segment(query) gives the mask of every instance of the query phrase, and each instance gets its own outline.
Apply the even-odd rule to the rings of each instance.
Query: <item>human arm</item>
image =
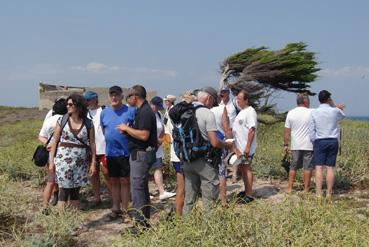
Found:
[[[251,146],[255,137],[256,132],[256,128],[254,127],[253,127],[249,129],[247,142],[246,147],[243,153],[246,157],[248,157],[250,153]]]
[[[55,169],[54,159],[54,155],[56,152],[57,145],[59,141],[60,137],[60,134],[61,128],[59,124],[56,124],[55,128],[54,129],[54,137],[52,142],[51,143],[49,153],[49,170],[50,170],[54,171]]]
[[[212,146],[216,148],[225,148],[230,149],[232,147],[232,143],[229,143],[219,140],[216,135],[216,131],[207,131],[209,141]]]
[[[117,129],[123,134],[125,134],[129,135],[134,138],[142,141],[146,141],[148,140],[150,135],[150,131],[148,130],[135,129],[131,127],[126,124],[121,124],[117,126]]]
[[[97,170],[96,165],[96,149],[95,136],[95,132],[94,127],[89,130],[90,131],[89,136],[90,140],[89,141],[90,146],[88,147],[90,148],[91,162],[89,168],[89,175],[91,176],[95,175]]]
[[[289,152],[289,138],[291,133],[291,129],[286,127],[284,129],[284,152],[287,153]]]
[[[226,139],[230,139],[233,138],[232,127],[231,129],[230,121],[228,115],[227,109],[225,106],[223,111],[222,118],[222,125]]]
[[[38,136],[39,141],[44,145],[46,145],[48,139],[46,137],[42,136]]]

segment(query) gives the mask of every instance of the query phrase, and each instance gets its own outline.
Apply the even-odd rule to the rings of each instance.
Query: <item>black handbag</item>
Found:
[[[36,148],[35,152],[34,152],[32,160],[36,166],[41,167],[43,167],[47,165],[49,157],[49,151],[47,150],[47,146],[49,143],[53,135],[54,134],[52,134],[45,145],[38,145]]]

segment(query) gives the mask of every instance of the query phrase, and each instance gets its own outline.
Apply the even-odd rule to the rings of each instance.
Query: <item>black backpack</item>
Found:
[[[199,158],[206,156],[210,148],[210,142],[205,140],[202,136],[198,124],[196,116],[196,110],[205,106],[199,105],[195,106],[192,104],[185,102],[180,102],[170,109],[169,114],[170,119],[173,123],[173,129],[172,133],[173,143],[174,150],[178,158],[182,161],[188,162],[193,161]]]

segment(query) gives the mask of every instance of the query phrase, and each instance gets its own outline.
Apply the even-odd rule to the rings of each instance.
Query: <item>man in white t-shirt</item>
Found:
[[[287,193],[291,193],[293,185],[296,175],[296,171],[300,168],[304,168],[304,192],[308,192],[310,187],[310,183],[312,171],[314,168],[311,162],[313,154],[313,145],[309,137],[309,123],[311,115],[310,103],[308,95],[304,93],[297,94],[297,107],[289,111],[285,122],[284,137],[284,149],[287,154],[291,149],[291,163],[289,173]],[[291,148],[289,148],[289,139],[291,135]]]
[[[232,130],[235,141],[235,152],[237,156],[241,161],[239,168],[241,171],[245,187],[245,194],[241,193],[239,194],[240,198],[239,202],[244,203],[248,203],[254,200],[252,196],[253,175],[252,172],[251,165],[257,145],[256,140],[257,116],[255,109],[249,105],[248,96],[248,92],[244,90],[241,90],[236,97],[238,105],[242,110],[238,114],[235,119]]]
[[[217,136],[219,140],[222,140],[229,139],[233,138],[232,130],[230,126],[229,115],[228,117],[227,107],[224,106],[226,105],[220,105],[218,106],[212,107],[210,110],[214,113],[217,129]],[[222,206],[226,206],[226,182],[227,172],[226,165],[223,159],[227,154],[227,150],[223,149],[222,152],[222,159],[220,160],[220,164],[218,164],[219,189],[219,193]],[[221,100],[221,95],[218,95],[218,99],[217,100],[219,104]]]
[[[220,91],[220,96],[222,97],[222,101],[218,104],[221,106],[226,106],[229,119],[230,123],[230,127],[232,128],[234,121],[237,115],[237,112],[236,107],[233,102],[230,98],[230,89],[227,87],[222,87]]]
[[[101,113],[106,106],[99,106],[98,101],[98,96],[96,92],[91,91],[87,91],[83,95],[86,101],[87,105],[89,109],[88,115],[87,117],[91,119],[93,123],[95,132],[96,156],[96,161],[98,169],[101,168],[105,181],[106,186],[111,194],[111,185],[108,174],[106,158],[105,153],[106,144],[104,135],[101,127],[100,118]],[[100,177],[98,171],[91,179],[95,200],[93,207],[97,207],[101,204],[100,187]]]

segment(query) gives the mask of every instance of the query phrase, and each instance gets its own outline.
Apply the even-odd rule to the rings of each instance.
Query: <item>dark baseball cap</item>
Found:
[[[163,104],[163,99],[161,98],[162,97],[156,96],[152,98],[150,102],[152,104],[158,107],[159,110],[163,110],[164,109]]]
[[[216,90],[212,87],[204,87],[200,90],[207,93],[213,98],[213,106],[218,106],[217,100],[218,94],[217,90]]]
[[[117,86],[113,86],[109,88],[109,94],[117,93],[118,94],[122,94],[122,92],[123,92],[121,87]]]

